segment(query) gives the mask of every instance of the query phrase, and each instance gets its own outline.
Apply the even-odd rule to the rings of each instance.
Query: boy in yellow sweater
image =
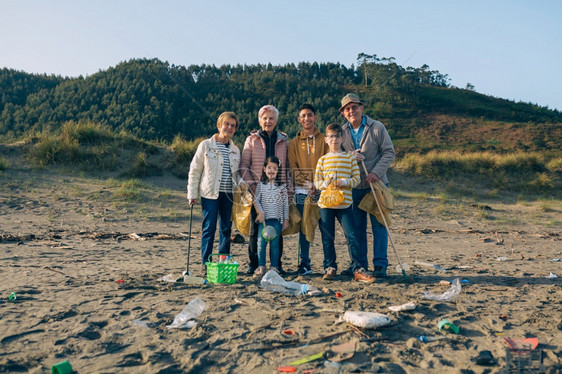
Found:
[[[322,194],[318,204],[320,208],[320,218],[319,225],[321,232],[324,255],[324,280],[331,280],[336,277],[337,271],[336,253],[334,244],[335,232],[335,222],[336,218],[340,223],[346,236],[351,263],[351,267],[356,281],[367,283],[373,283],[375,278],[367,274],[365,270],[368,266],[367,254],[359,245],[355,232],[352,209],[352,198],[351,189],[357,186],[360,181],[360,174],[357,162],[352,154],[343,152],[341,148],[343,131],[339,124],[329,124],[326,129],[325,141],[328,145],[330,151],[320,158],[317,163],[314,182],[315,186]],[[329,186],[338,188],[343,194],[343,200],[335,205],[327,199],[322,198]]]

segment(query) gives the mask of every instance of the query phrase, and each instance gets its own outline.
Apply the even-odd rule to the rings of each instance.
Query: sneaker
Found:
[[[375,281],[375,277],[371,276],[366,273],[364,269],[358,269],[354,274],[354,279],[359,282],[366,283],[372,283]]]
[[[255,276],[253,277],[261,277],[266,273],[266,269],[265,266],[259,266],[255,271],[253,275]]]
[[[347,276],[353,276],[354,274],[353,270],[351,268],[351,267],[347,269],[342,271],[341,274]]]
[[[302,276],[307,275],[312,273],[311,269],[310,268],[306,266],[301,264],[298,269],[297,272],[297,274]]]
[[[337,271],[335,268],[331,267],[325,269],[325,273],[323,277],[324,280],[333,280],[336,276]]]
[[[374,269],[373,275],[377,278],[385,278],[386,276],[386,267],[380,266],[375,266]]]
[[[246,273],[248,275],[253,275],[255,272],[256,271],[256,267],[255,267],[251,265],[250,265]]]

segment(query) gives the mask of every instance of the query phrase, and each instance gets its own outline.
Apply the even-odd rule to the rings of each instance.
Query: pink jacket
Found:
[[[265,147],[265,143],[263,139],[258,133],[259,130],[253,130],[246,139],[242,152],[239,171],[242,179],[248,184],[251,190],[254,194],[258,181],[259,183],[263,170],[263,166],[266,156]],[[293,191],[290,184],[288,155],[288,136],[284,133],[277,131],[277,140],[275,146],[275,156],[281,161],[281,181],[287,188],[291,196]]]

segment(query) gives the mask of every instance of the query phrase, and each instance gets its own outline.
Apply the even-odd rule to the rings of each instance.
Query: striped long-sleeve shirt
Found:
[[[257,186],[254,197],[254,202],[257,212],[265,211],[265,219],[278,219],[282,225],[284,220],[289,219],[289,214],[288,193],[286,187],[283,185],[278,186],[273,183],[267,183],[259,182]]]
[[[343,152],[339,153],[329,153],[321,157],[318,161],[316,168],[314,183],[316,188],[324,191],[327,187],[327,180],[330,179],[333,181],[338,180],[342,181],[342,187],[340,187],[344,195],[344,199],[342,203],[336,207],[330,207],[334,209],[343,209],[349,207],[352,203],[352,196],[351,189],[357,186],[360,181],[360,173],[358,165],[352,154]],[[319,202],[319,208],[327,208],[325,207]]]

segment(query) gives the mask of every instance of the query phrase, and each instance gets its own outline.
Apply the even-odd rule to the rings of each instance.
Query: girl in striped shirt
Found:
[[[279,172],[281,165],[280,160],[274,156],[270,156],[265,160],[261,179],[256,188],[254,199],[254,204],[257,214],[257,220],[259,223],[258,233],[260,234],[258,238],[258,262],[259,266],[254,273],[255,276],[263,276],[266,271],[265,267],[267,242],[270,241],[270,257],[271,265],[270,269],[279,272],[279,239],[281,232],[289,226],[289,209],[287,188],[281,182],[281,176]],[[277,234],[273,240],[266,239],[262,233],[265,226],[272,226],[275,230]]]

